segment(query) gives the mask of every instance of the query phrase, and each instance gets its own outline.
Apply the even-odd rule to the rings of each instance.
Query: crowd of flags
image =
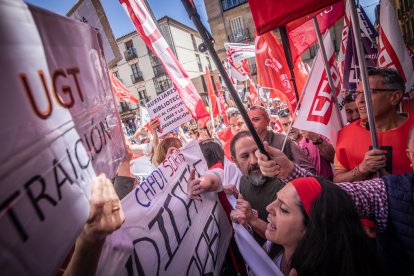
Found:
[[[293,77],[289,69],[283,46],[276,34],[272,31],[265,32],[266,26],[256,28],[262,30],[260,35],[256,35],[254,45],[235,43],[225,43],[227,56],[223,64],[233,84],[244,83],[248,88],[251,103],[255,105],[260,104],[260,98],[264,90],[269,91],[270,98],[278,98],[285,102],[293,116],[300,99],[302,107],[299,111],[296,125],[303,129],[313,124],[320,124],[315,130],[335,141],[335,133],[341,125],[335,111],[338,107],[328,82],[322,59],[318,53],[311,70],[301,61],[301,55],[317,41],[313,18],[317,19],[320,32],[325,35],[324,46],[327,50],[330,70],[335,84],[335,92],[339,97],[341,89],[350,90],[355,89],[360,76],[352,27],[349,0],[344,7],[344,1],[332,2],[328,6],[286,24],[293,63],[293,71],[299,97],[296,96],[292,82]],[[413,53],[405,46],[394,10],[388,0],[382,0],[380,7],[379,34],[375,29],[361,6],[356,7],[360,25],[362,42],[367,66],[390,67],[397,69],[404,78],[408,90],[414,85]],[[122,4],[147,46],[159,57],[172,81],[193,117],[197,119],[209,118],[204,104],[191,81],[182,68],[149,14],[144,1],[120,0]],[[227,107],[222,87],[217,81],[216,92],[207,67],[206,78],[212,117],[215,118],[220,115],[227,124],[226,114]],[[338,58],[335,55],[333,41],[328,30],[342,18],[344,22]],[[137,102],[136,98],[129,92],[115,76],[111,76],[114,92],[120,101],[130,101]],[[257,69],[257,82],[254,81],[250,73],[248,60],[255,58]]]

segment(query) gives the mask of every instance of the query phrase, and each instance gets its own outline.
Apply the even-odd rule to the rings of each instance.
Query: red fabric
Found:
[[[139,102],[137,98],[135,98],[119,80],[114,74],[110,74],[110,78],[112,86],[112,89],[114,93],[119,100],[120,102],[131,101],[137,104]]]
[[[252,102],[253,105],[259,105],[259,96],[257,91],[254,85],[255,84],[251,82],[253,81],[249,81],[249,85],[250,95]]]
[[[402,104],[402,112],[408,113],[413,112],[414,112],[414,98],[409,98],[411,99],[404,99],[401,104]]]
[[[296,108],[297,101],[291,79],[290,71],[285,58],[283,47],[273,32],[270,32],[257,37],[255,41],[256,45],[256,54],[257,76],[258,82],[261,87],[280,90],[285,94],[293,108]]]
[[[270,90],[270,97],[271,99],[278,98],[283,102],[287,104],[289,111],[291,116],[293,116],[294,109],[293,111],[291,104],[285,94],[279,90],[275,89],[272,90]]]
[[[292,55],[294,61],[298,57],[305,51],[313,44],[317,41],[317,38],[313,21],[313,17],[316,15],[321,34],[323,34],[344,15],[344,1],[339,1],[341,2],[336,3],[317,12],[298,19],[286,25],[288,31],[291,47],[296,49],[295,57]]]
[[[209,111],[212,112],[213,116],[213,118],[216,118],[218,116],[219,112],[219,110],[217,104],[217,99],[214,90],[213,84],[211,79],[210,74],[208,67],[206,67],[206,78],[208,94],[208,97],[210,101],[212,110]]]
[[[286,2],[287,1],[263,0],[249,0],[250,9],[255,23],[257,33],[260,35],[273,30],[279,27],[306,15],[317,11],[338,1],[339,0],[298,0]]]
[[[295,188],[301,200],[303,206],[308,216],[310,216],[310,212],[314,201],[320,194],[322,190],[321,186],[317,179],[313,177],[307,177],[303,178],[298,178],[291,181],[291,182]]]
[[[225,143],[223,148],[224,150],[225,157],[230,161],[232,162],[233,159],[232,159],[230,147],[231,141],[230,139],[229,141]]]
[[[233,138],[234,135],[232,134],[231,129],[232,128],[228,127],[218,132],[217,133],[218,138],[225,143],[229,141]]]
[[[168,45],[153,20],[144,1],[142,0],[119,0],[135,27],[138,33],[147,46],[160,60],[164,68],[185,104],[188,109],[194,118],[199,119],[207,117],[207,121],[210,114],[208,114],[203,101],[186,73]],[[167,46],[163,48],[166,44]]]
[[[228,107],[223,94],[220,83],[216,80],[216,87],[218,99],[218,104],[220,105],[221,115],[223,120],[226,125],[229,125],[229,123],[226,112],[227,112]]]
[[[370,132],[361,125],[361,120],[357,120],[341,129],[338,134],[335,157],[342,168],[338,168],[336,163],[335,165],[336,169],[342,169],[351,170],[363,161],[365,153],[369,151],[369,147],[372,145],[371,141]],[[411,165],[410,161],[405,152],[407,141],[408,133],[410,129],[414,124],[414,113],[409,113],[409,118],[400,127],[383,132],[377,132],[379,147],[387,146],[391,148],[392,158],[392,171],[387,173],[394,174],[402,174],[412,171]]]

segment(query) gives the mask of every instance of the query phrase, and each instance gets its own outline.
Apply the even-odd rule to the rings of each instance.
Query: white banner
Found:
[[[158,132],[161,136],[166,134],[176,128],[192,119],[192,117],[180,96],[174,87],[162,93],[157,97],[154,100],[147,102],[146,107],[151,118],[159,118],[160,122],[160,128]]]
[[[0,270],[2,275],[54,275],[73,245],[76,238],[86,221],[89,211],[90,182],[96,173],[104,172],[112,178],[124,153],[123,140],[120,123],[96,30],[84,24],[43,10],[28,6],[21,1],[2,0],[0,12],[0,22],[1,48],[0,63],[4,65],[0,69],[0,88],[2,92],[0,107],[1,128],[0,159],[0,241],[2,252],[0,259]]]
[[[394,68],[400,73],[403,78],[406,85],[406,91],[410,91],[414,83],[414,72],[413,65],[404,41],[394,9],[389,1],[390,0],[382,0],[380,6],[380,25],[379,46],[378,67],[383,68]]]
[[[250,45],[238,43],[224,43],[225,48],[227,52],[227,56],[231,57],[235,63],[241,64],[241,62],[245,59],[250,58],[254,58],[255,56],[255,45]]]
[[[282,276],[283,274],[273,261],[270,258],[259,244],[255,240],[253,237],[242,225],[233,223],[233,228],[235,232],[234,236],[237,243],[239,249],[246,263],[254,274],[260,276]]]
[[[293,125],[296,128],[318,133],[328,138],[333,145],[336,145],[337,133],[342,126],[336,112],[336,104],[334,100],[325,69],[322,57],[321,51],[319,50],[312,67],[309,79],[303,91],[304,95],[298,115]],[[340,80],[338,67],[336,65],[334,47],[330,32],[327,33],[323,41],[326,50],[326,54],[329,62],[330,70],[334,83],[341,113],[342,120],[345,121],[345,115],[343,109],[343,98],[340,92]]]
[[[103,49],[104,51],[105,57],[110,67],[120,61],[122,57],[106,16],[102,6],[99,0],[78,0],[74,7],[68,12],[67,16],[80,21],[89,25],[99,30],[99,32],[102,38]]]
[[[173,152],[149,177],[122,200],[122,205],[125,215],[125,222],[120,229],[107,237],[106,242],[110,246],[105,246],[99,264],[97,275],[219,275],[220,270],[227,250],[232,232],[231,226],[222,206],[219,201],[216,193],[206,193],[202,195],[202,201],[190,200],[187,194],[187,185],[192,167],[196,169],[197,173],[202,174],[207,170],[207,166],[197,142],[193,140],[181,149]],[[123,251],[123,258],[119,255]],[[124,246],[129,242],[130,246]]]

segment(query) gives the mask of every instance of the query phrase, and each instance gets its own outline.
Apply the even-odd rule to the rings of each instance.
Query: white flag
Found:
[[[255,45],[251,45],[236,43],[224,43],[225,48],[227,51],[227,55],[231,57],[234,61],[234,62],[239,63],[241,64],[242,60],[249,58],[254,58],[255,56]]]
[[[414,83],[414,76],[413,65],[407,49],[404,42],[403,36],[399,27],[397,19],[393,8],[389,1],[390,0],[382,0],[380,6],[380,24],[379,47],[378,67],[383,68],[394,68],[400,73],[404,80],[406,85],[406,91],[410,90]]]
[[[304,89],[304,95],[298,115],[293,126],[298,129],[310,131],[318,133],[328,138],[334,146],[336,143],[337,133],[341,127],[341,123],[337,115],[335,101],[332,95],[331,90],[320,50],[319,50],[314,63],[312,67],[308,82]],[[330,71],[334,82],[335,88],[339,103],[342,105],[342,97],[340,94],[340,82],[339,71],[335,61],[334,45],[329,32],[328,32],[323,41],[326,51],[327,57],[329,61]],[[341,115],[343,122],[345,121],[342,113]]]

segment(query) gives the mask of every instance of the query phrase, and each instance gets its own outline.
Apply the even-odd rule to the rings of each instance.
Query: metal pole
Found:
[[[368,119],[368,123],[370,128],[370,132],[372,143],[373,149],[379,149],[378,137],[377,137],[375,120],[373,110],[371,95],[371,91],[369,86],[368,75],[365,59],[364,52],[361,41],[361,31],[355,3],[354,4],[354,0],[347,0],[350,1],[351,13],[351,21],[353,33],[357,54],[358,61],[360,70],[360,75],[363,87]],[[382,171],[377,171],[378,177],[382,176]]]
[[[201,52],[208,50],[212,59],[216,66],[223,80],[243,118],[254,140],[257,145],[260,152],[267,155],[264,146],[251,121],[242,103],[223,66],[214,48],[213,43],[213,39],[207,29],[203,25],[195,8],[190,2],[190,0],[182,0],[183,5],[185,8],[190,18],[194,24],[202,39],[203,43],[198,47]]]
[[[294,71],[294,64],[293,66],[291,51],[287,32],[286,25],[284,25],[278,28],[281,36],[282,43],[284,50],[285,56],[287,61],[291,76],[291,81],[292,81],[295,94],[297,100],[299,105],[299,97]]]
[[[336,112],[341,128],[344,126],[342,118],[340,111],[334,83],[332,77],[330,70],[329,62],[327,56],[325,46],[324,46],[322,37],[316,17],[314,17],[313,20],[318,42],[321,50],[322,58],[324,63],[325,71],[327,75],[330,87],[331,87],[331,93],[334,99],[336,106]]]

